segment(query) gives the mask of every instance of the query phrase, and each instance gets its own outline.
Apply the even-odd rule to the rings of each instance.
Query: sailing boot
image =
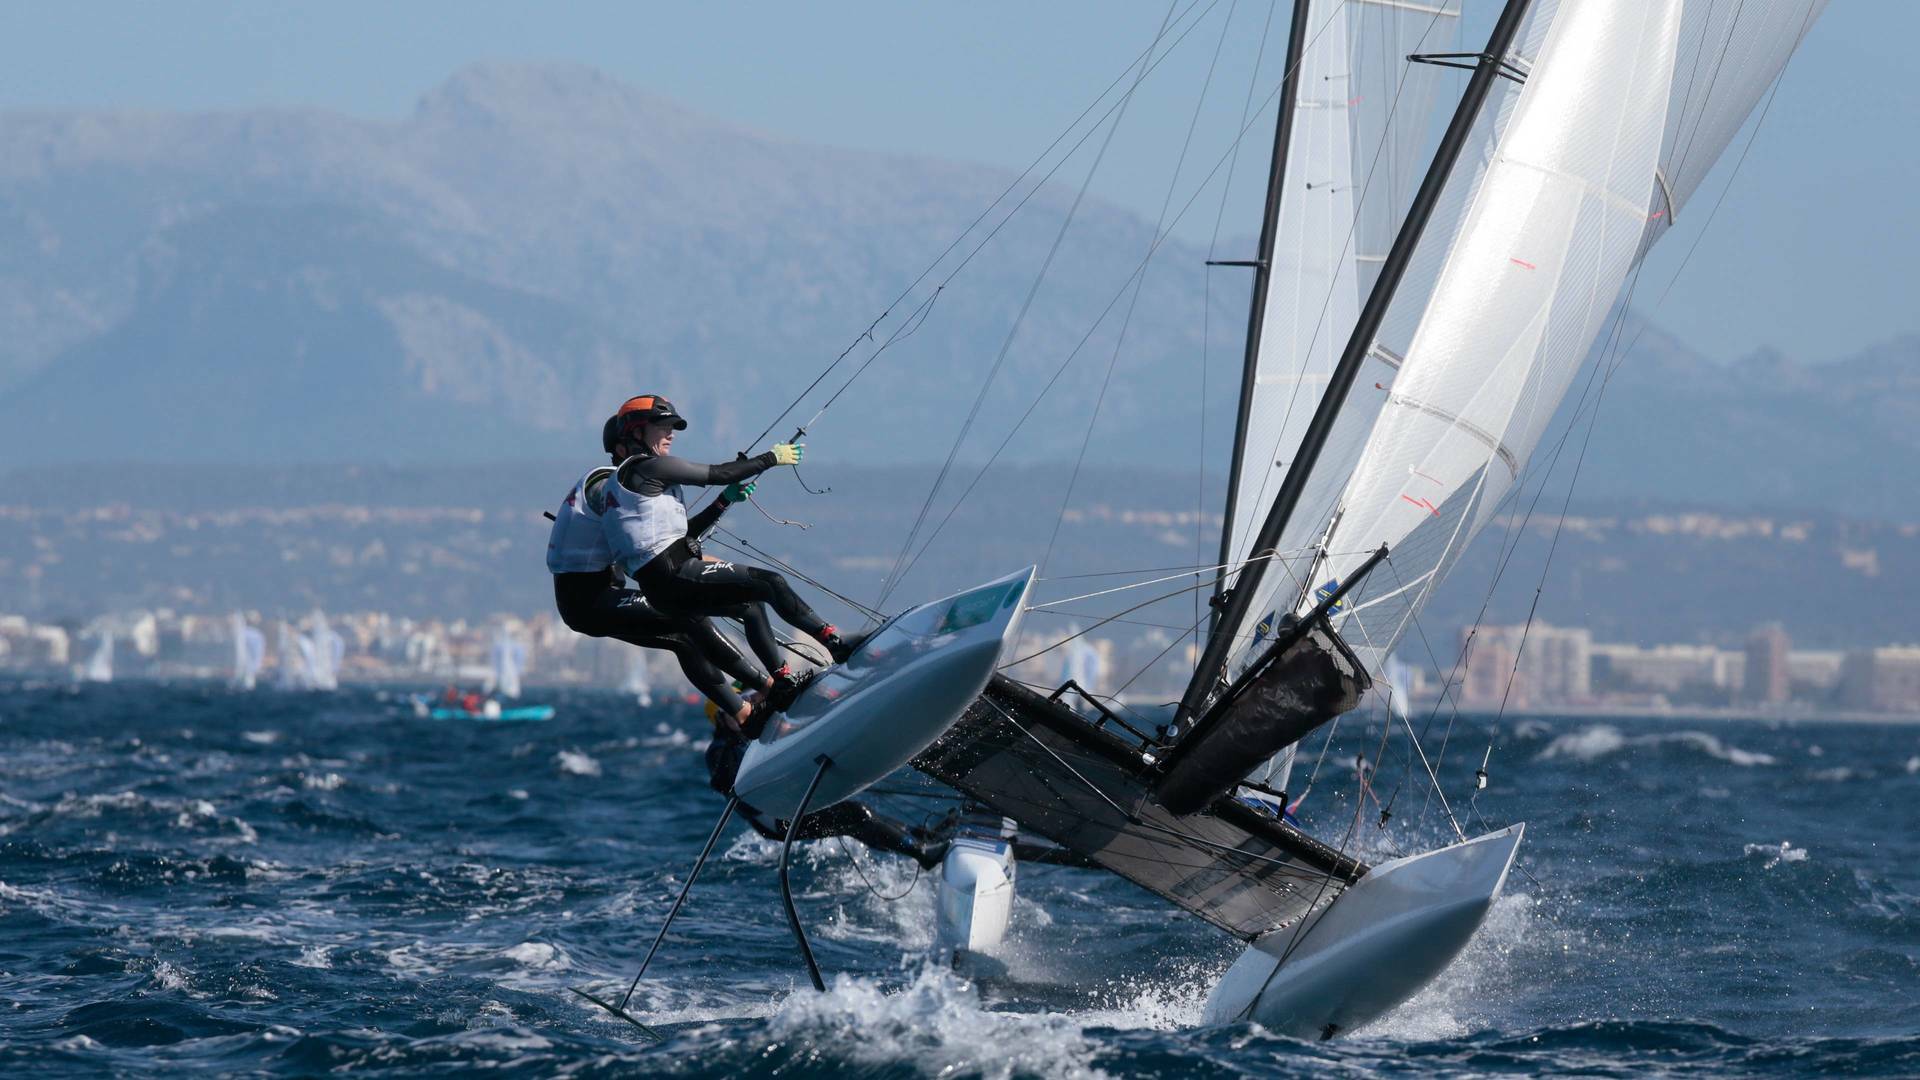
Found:
[[[866,635],[842,636],[833,624],[825,624],[816,637],[827,649],[835,664],[845,663],[866,639]]]
[[[748,702],[748,716],[740,723],[741,731],[749,741],[758,739],[764,730],[767,722],[774,711],[764,697]]]
[[[813,678],[813,672],[803,676],[796,676],[789,665],[783,664],[772,676],[773,684],[763,699],[770,711],[785,712],[793,703]]]

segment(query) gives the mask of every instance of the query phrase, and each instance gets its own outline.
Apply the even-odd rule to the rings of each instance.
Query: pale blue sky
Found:
[[[1142,49],[1168,9],[1161,0],[970,0],[961,4],[737,2],[682,3],[268,2],[181,0],[165,3],[0,0],[0,108],[81,106],[175,110],[306,104],[379,119],[403,116],[419,96],[463,64],[483,59],[574,60],[712,115],[797,139],[1021,167]],[[1652,306],[1692,239],[1686,223],[1657,250],[1641,289],[1640,305],[1698,349],[1728,358],[1770,343],[1806,359],[1825,359],[1900,333],[1920,331],[1913,252],[1920,223],[1912,188],[1920,174],[1920,92],[1910,45],[1920,38],[1920,1],[1835,0],[1803,47],[1714,225],[1664,305]],[[1211,20],[1168,62],[1163,95],[1142,95],[1096,191],[1154,217],[1168,181],[1145,147],[1177,144],[1222,24]],[[1214,94],[1238,101],[1268,3],[1221,0],[1212,20],[1238,7]],[[1465,0],[1469,38],[1492,17],[1495,0]],[[1710,207],[1728,173],[1724,165],[1697,204]],[[1284,33],[1284,3],[1272,35]]]

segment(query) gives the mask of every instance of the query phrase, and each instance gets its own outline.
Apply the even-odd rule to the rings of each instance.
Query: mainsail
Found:
[[[1391,650],[1436,585],[1515,485],[1650,244],[1665,232],[1782,67],[1825,0],[1717,5],[1670,0],[1624,5],[1563,0],[1430,291],[1417,299],[1418,321],[1401,370],[1343,493],[1318,577],[1338,580],[1380,543],[1392,549],[1391,571],[1364,582],[1340,626],[1371,664]]]

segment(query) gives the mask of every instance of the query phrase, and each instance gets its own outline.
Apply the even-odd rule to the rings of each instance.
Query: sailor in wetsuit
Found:
[[[835,662],[843,662],[858,644],[844,639],[833,626],[820,618],[793,590],[782,575],[759,567],[738,565],[701,554],[699,538],[711,528],[726,505],[750,495],[752,479],[774,466],[798,464],[804,448],[797,444],[780,444],[758,456],[710,466],[669,455],[675,433],[688,425],[665,397],[645,394],[625,401],[615,417],[622,445],[639,445],[634,455],[621,464],[608,488],[603,524],[614,557],[658,610],[675,616],[738,615],[745,606],[748,645],[775,678],[774,708],[783,708],[798,688],[760,605],[770,605],[782,619],[825,646]],[[720,499],[689,519],[682,485],[710,486],[728,484]]]
[[[858,643],[845,640],[795,594],[781,575],[755,567],[741,567],[700,555],[697,538],[710,529],[727,506],[751,495],[753,478],[771,467],[798,463],[802,448],[785,443],[760,456],[719,465],[699,464],[668,455],[675,432],[688,427],[671,403],[657,394],[630,398],[609,422],[605,440],[616,452],[640,444],[606,487],[604,524],[610,549],[655,607],[672,616],[702,621],[707,615],[741,618],[753,651],[774,674],[770,712],[783,708],[800,686],[781,656],[762,604],[771,604],[783,619],[825,644],[836,663],[844,660]],[[930,870],[943,859],[946,844],[928,845],[910,829],[856,801],[846,801],[807,815],[800,822],[796,838],[850,837],[873,849],[906,855]],[[757,709],[740,726],[717,723],[705,756],[713,789],[729,793],[750,739],[757,736],[765,718]],[[728,484],[718,501],[689,518],[681,491],[682,484]],[[785,839],[787,825],[744,803],[737,808],[756,831],[772,840]]]
[[[715,705],[728,724],[716,717],[716,726],[758,728],[753,708],[736,693],[727,676],[761,692],[771,687],[772,679],[746,658],[703,616],[668,616],[650,605],[639,591],[624,587],[613,567],[615,560],[602,524],[613,467],[604,466],[589,471],[574,485],[555,515],[547,553],[558,613],[571,630],[591,637],[611,637],[639,647],[672,651],[689,681]],[[616,417],[603,427],[603,447],[616,465],[630,456],[630,448],[621,442]],[[725,497],[713,510],[714,517],[725,510]]]

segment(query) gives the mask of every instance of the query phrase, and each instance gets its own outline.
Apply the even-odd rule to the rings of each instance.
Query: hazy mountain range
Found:
[[[397,123],[294,110],[200,114],[25,112],[0,113],[0,458],[18,467],[81,462],[413,463],[592,457],[600,417],[627,393],[668,389],[700,423],[686,449],[719,458],[753,435],[1013,180],[988,167],[803,145],[705,118],[579,67],[493,64],[462,70]],[[1916,520],[1903,470],[1920,445],[1920,337],[1902,338],[1853,357],[1709,359],[1652,327],[1610,385],[1581,480],[1581,494],[1741,506],[1818,507],[1869,518]],[[944,290],[919,329],[881,359],[812,430],[816,456],[866,464],[937,462],[945,455],[1047,252],[1079,177],[1068,168]],[[1219,445],[1229,422],[1246,283],[1241,271],[1216,271],[1209,317],[1201,249],[1171,241],[1160,250],[1100,404],[1094,456],[1191,468],[1204,385],[1209,444]],[[967,454],[977,459],[998,443],[1138,265],[1153,225],[1127,212],[1089,200],[1006,358]],[[1079,452],[1112,352],[1117,316],[1094,336],[1007,452],[1017,462],[1069,461]],[[1238,237],[1220,255],[1245,256],[1252,242]]]

